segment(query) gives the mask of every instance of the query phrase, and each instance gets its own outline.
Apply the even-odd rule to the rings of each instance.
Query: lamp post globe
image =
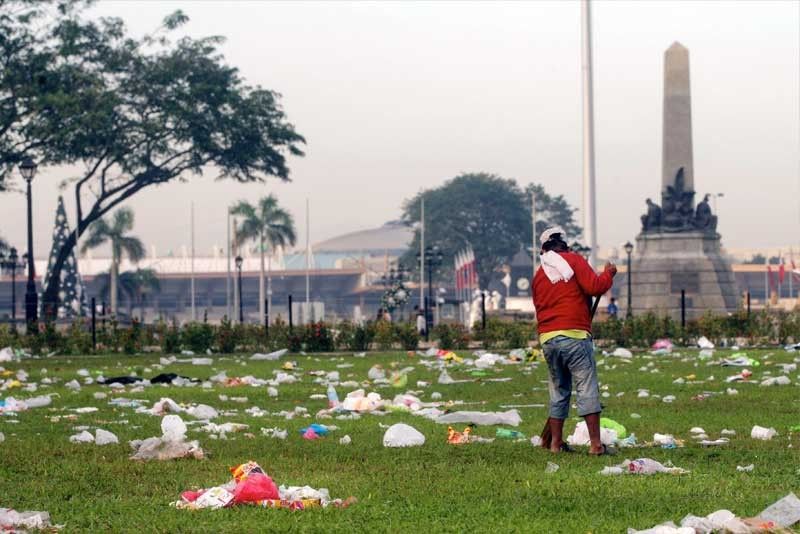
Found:
[[[631,260],[631,255],[634,248],[633,244],[628,241],[624,246],[625,251],[627,256],[627,267],[626,271],[627,285],[627,305],[626,318],[631,318],[633,314],[632,313],[632,283]]]
[[[27,211],[27,239],[28,273],[25,298],[25,308],[26,320],[29,330],[34,326],[37,321],[38,297],[36,290],[33,248],[32,213],[32,196],[31,183],[36,173],[37,165],[30,157],[26,157],[19,165],[19,170],[26,183]]]

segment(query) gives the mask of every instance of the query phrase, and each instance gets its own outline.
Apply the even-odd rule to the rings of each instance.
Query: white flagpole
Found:
[[[310,314],[310,246],[310,223],[309,200],[307,196],[306,203],[306,277],[306,298],[305,311],[303,319],[304,324],[308,322],[307,318]]]
[[[765,266],[765,302],[765,307],[769,306],[768,305],[769,299],[769,258],[767,254],[767,262]]]
[[[194,203],[192,200],[190,212],[191,244],[191,315],[192,321],[196,321],[195,285],[195,267],[194,263],[195,257],[195,241],[194,218]]]
[[[424,295],[425,273],[425,209],[424,196],[421,200],[421,215],[420,220],[421,224],[420,229],[420,301],[420,309],[425,311],[423,312],[427,315],[427,310],[425,306]]]
[[[595,172],[594,122],[593,105],[593,84],[590,0],[581,0],[582,54],[583,104],[583,226],[585,242],[590,248],[589,263],[594,267],[597,262],[596,209]]]
[[[536,194],[534,189],[531,192],[532,197],[531,201],[532,225],[532,280],[535,275],[537,267],[537,256],[538,252],[536,240],[536,206],[535,208]]]
[[[230,208],[228,207],[226,211],[227,215],[227,245],[226,249],[227,253],[226,260],[227,264],[226,267],[227,271],[226,284],[226,299],[227,317],[230,321],[232,317],[231,300],[231,219]]]

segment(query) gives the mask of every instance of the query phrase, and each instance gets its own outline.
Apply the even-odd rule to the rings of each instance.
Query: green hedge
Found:
[[[366,351],[372,348],[414,350],[418,347],[419,337],[412,323],[369,322],[361,325],[345,321],[334,326],[323,322],[297,326],[290,330],[287,324],[279,320],[272,324],[267,332],[263,325],[234,324],[225,318],[217,325],[206,322],[191,322],[180,326],[175,323],[159,322],[148,326],[134,321],[130,326],[122,327],[113,319],[97,325],[97,353],[135,353],[158,351],[172,355],[188,349],[198,355],[209,351],[220,353],[272,351],[287,348],[294,352]],[[10,346],[27,349],[35,354],[92,354],[92,341],[89,321],[79,319],[66,328],[57,328],[52,324],[40,324],[37,333],[21,334],[5,325],[0,326],[0,347]]]
[[[416,350],[421,340],[412,322],[391,323],[383,321],[360,324],[344,321],[333,325],[321,322],[290,328],[285,322],[277,321],[266,331],[263,325],[234,324],[224,318],[219,325],[195,321],[184,325],[162,322],[145,326],[135,321],[125,328],[112,319],[97,325],[97,353],[134,353],[157,351],[169,354],[190,350],[197,354],[209,351],[220,353],[272,351],[287,348],[293,351],[317,352],[383,350]],[[614,319],[593,324],[593,334],[599,345],[621,345],[631,347],[649,347],[658,338],[668,338],[678,345],[694,344],[700,336],[705,336],[718,345],[726,341],[730,344],[744,342],[750,345],[785,344],[789,342],[800,342],[800,311],[758,311],[748,316],[743,310],[729,315],[716,315],[709,313],[687,323],[684,330],[677,321],[650,313],[623,320]],[[489,317],[484,331],[479,324],[470,332],[458,324],[438,324],[431,333],[430,340],[442,349],[465,350],[474,342],[488,350],[524,348],[537,336],[536,323],[504,321]],[[0,347],[10,346],[27,349],[36,354],[86,354],[92,352],[92,342],[88,320],[78,320],[66,328],[57,328],[51,324],[40,324],[37,333],[20,334],[6,326],[0,326]]]
[[[718,345],[724,342],[735,344],[743,339],[750,345],[785,344],[789,342],[800,342],[800,311],[762,310],[748,314],[743,309],[732,314],[722,315],[708,312],[696,319],[687,321],[685,329],[681,328],[680,322],[667,317],[660,317],[652,313],[635,316],[629,319],[595,322],[592,327],[595,339],[605,343],[637,347],[650,347],[657,339],[667,338],[678,344],[695,344],[697,339],[704,336]]]

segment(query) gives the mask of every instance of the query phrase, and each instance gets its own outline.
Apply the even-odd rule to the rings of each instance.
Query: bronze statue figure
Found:
[[[671,232],[679,232],[692,230],[694,227],[694,192],[685,189],[685,180],[683,166],[677,172],[674,186],[667,186],[666,191],[662,192],[663,208],[662,224],[664,231]]]
[[[695,226],[698,230],[709,231],[715,231],[717,224],[717,216],[712,214],[712,211],[709,202],[710,195],[706,194],[701,202],[697,206],[694,219]]]
[[[661,223],[662,209],[649,198],[646,199],[647,207],[647,213],[641,216],[642,226],[642,231],[644,232],[660,230]]]

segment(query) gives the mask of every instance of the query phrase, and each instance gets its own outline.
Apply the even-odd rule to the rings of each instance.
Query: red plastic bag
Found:
[[[181,493],[182,499],[186,502],[193,502],[197,500],[201,496],[205,490],[194,491],[192,490],[188,490]]]
[[[239,483],[238,482],[234,490],[234,504],[251,503],[264,500],[280,498],[278,488],[269,476],[259,473],[254,473]]]

